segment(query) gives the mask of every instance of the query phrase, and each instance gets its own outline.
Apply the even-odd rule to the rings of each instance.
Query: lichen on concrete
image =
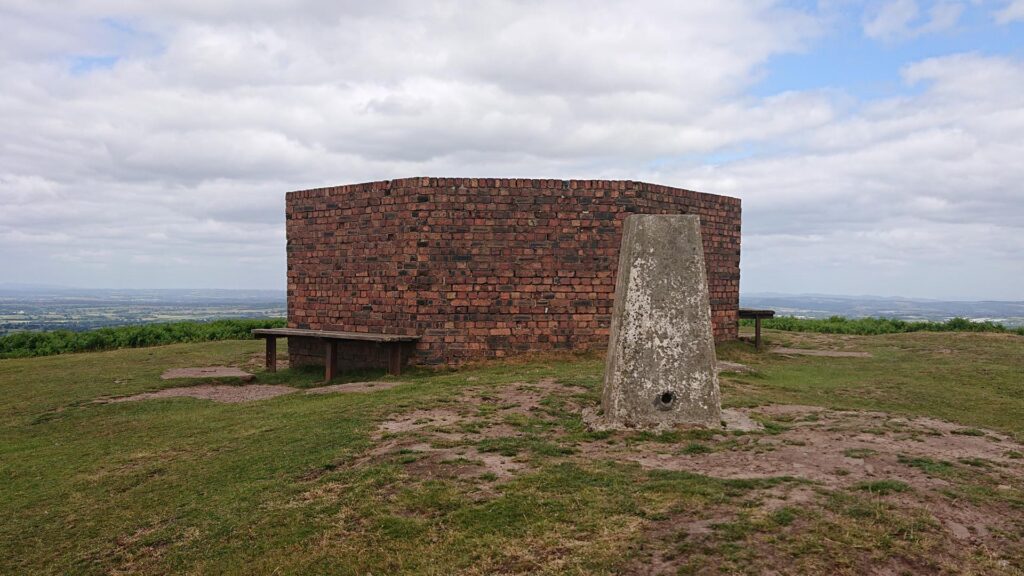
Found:
[[[683,423],[720,427],[721,412],[709,299],[699,217],[692,215],[632,215],[625,221],[618,270],[602,401],[603,416],[609,423],[638,428],[665,428]]]

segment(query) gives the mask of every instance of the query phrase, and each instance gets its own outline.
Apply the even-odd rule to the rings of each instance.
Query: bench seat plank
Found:
[[[738,310],[738,317],[744,319],[771,318],[775,316],[775,310],[768,310],[746,309],[742,308]]]
[[[325,343],[325,382],[329,382],[335,377],[338,352],[337,345],[339,341],[357,341],[372,342],[383,345],[387,348],[387,369],[390,374],[397,375],[401,373],[404,358],[403,343],[416,342],[421,337],[407,335],[349,332],[286,328],[276,329],[253,329],[251,332],[254,337],[266,340],[266,366],[268,372],[276,372],[276,339],[280,337],[300,337],[317,338]]]

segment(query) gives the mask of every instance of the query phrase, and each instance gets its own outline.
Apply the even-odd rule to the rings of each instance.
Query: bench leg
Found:
[[[400,375],[402,370],[402,343],[393,343],[389,345],[388,356],[388,373],[392,375]]]
[[[337,358],[337,342],[333,340],[327,340],[325,344],[325,382],[329,382],[334,379],[336,374]]]
[[[761,318],[755,318],[755,349],[760,350],[762,346],[761,329]]]
[[[276,372],[277,365],[276,360],[277,353],[276,346],[276,337],[267,337],[266,342],[265,363],[267,372]]]

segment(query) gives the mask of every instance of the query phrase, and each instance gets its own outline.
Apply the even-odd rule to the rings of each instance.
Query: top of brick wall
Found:
[[[517,189],[604,190],[640,191],[675,194],[696,199],[705,198],[736,205],[740,205],[740,198],[711,194],[661,185],[629,180],[568,180],[546,179],[496,178],[457,178],[413,177],[318,188],[288,192],[288,199],[314,198],[332,194],[373,190],[395,190],[409,188],[449,187]]]

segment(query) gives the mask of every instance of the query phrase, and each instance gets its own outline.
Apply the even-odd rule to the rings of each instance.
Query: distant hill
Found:
[[[844,316],[849,318],[880,317],[913,320],[946,321],[957,316],[979,321],[987,320],[1011,327],[1024,326],[1024,301],[950,301],[891,297],[806,294],[799,295],[754,293],[740,295],[741,307],[774,309],[777,314],[807,318],[826,318],[832,316]]]

